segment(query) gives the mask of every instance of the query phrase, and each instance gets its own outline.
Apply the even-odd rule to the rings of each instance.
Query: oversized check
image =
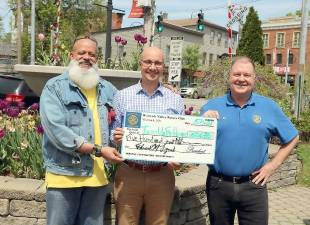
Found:
[[[121,153],[124,159],[155,161],[170,162],[168,161],[186,163],[214,164],[217,125],[217,120],[212,118],[206,118],[193,116],[173,115],[146,113],[126,112],[123,123],[124,134],[123,135]]]

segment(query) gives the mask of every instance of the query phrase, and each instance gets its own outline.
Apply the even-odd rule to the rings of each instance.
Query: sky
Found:
[[[204,13],[204,18],[209,21],[225,27],[227,20],[227,0],[156,0],[156,15],[162,12],[168,12],[168,19],[176,19],[197,18],[197,14],[201,9]],[[259,17],[262,21],[272,18],[283,16],[290,12],[294,12],[300,8],[301,10],[302,0],[231,0],[233,4],[245,6],[249,7],[253,6],[258,13]],[[143,23],[143,19],[133,19],[128,17],[131,8],[132,0],[113,0],[113,4],[114,8],[125,10],[125,14],[123,23],[123,27],[133,26],[138,25]],[[9,24],[11,12],[7,5],[7,0],[0,0],[0,15],[3,19],[5,32],[9,32]],[[308,0],[308,10],[310,4]]]

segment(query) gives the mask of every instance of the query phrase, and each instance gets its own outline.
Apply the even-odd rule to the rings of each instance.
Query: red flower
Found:
[[[116,43],[120,43],[122,40],[123,39],[119,36],[115,36],[115,41]]]
[[[6,134],[5,130],[4,129],[0,129],[0,139],[4,137]]]
[[[115,111],[112,109],[110,109],[108,113],[108,120],[109,126],[115,119],[116,114]]]

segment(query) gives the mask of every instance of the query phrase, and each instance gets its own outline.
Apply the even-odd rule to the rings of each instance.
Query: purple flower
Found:
[[[136,34],[135,33],[134,38],[137,42],[140,42],[142,38],[145,38],[140,34]]]
[[[121,43],[124,47],[127,43],[127,40],[123,39],[122,41],[121,39]]]
[[[18,116],[20,111],[18,107],[12,106],[8,107],[6,110],[6,114],[11,117],[16,117]]]
[[[193,106],[191,106],[190,108],[189,106],[189,111],[193,111]]]
[[[39,109],[39,104],[37,103],[33,103],[30,107],[31,110],[36,111]]]
[[[42,125],[38,125],[36,131],[38,132],[36,133],[43,134],[44,133],[44,129],[43,129]]]
[[[0,129],[0,139],[4,137],[6,134],[5,130],[4,129]]]
[[[16,106],[21,109],[24,109],[25,107],[25,102],[17,102]]]
[[[9,105],[9,102],[4,100],[1,100],[0,98],[0,110],[6,109]]]
[[[143,37],[141,40],[141,42],[142,44],[146,44],[147,42],[147,37]]]
[[[119,36],[115,36],[115,42],[118,43],[122,41],[122,38]]]
[[[185,110],[185,115],[191,115],[191,111],[189,110]]]

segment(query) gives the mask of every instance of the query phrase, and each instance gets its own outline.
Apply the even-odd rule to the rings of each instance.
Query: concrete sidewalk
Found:
[[[296,185],[287,187],[283,188],[279,188],[275,190],[269,191],[269,225],[310,225],[310,187],[304,187]]]

